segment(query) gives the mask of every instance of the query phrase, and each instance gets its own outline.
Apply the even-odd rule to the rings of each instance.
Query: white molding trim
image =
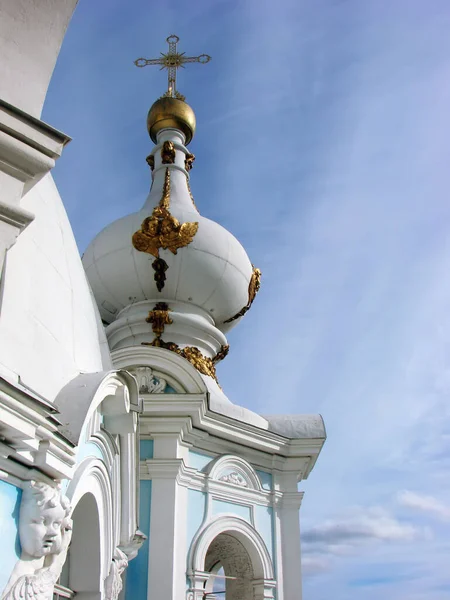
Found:
[[[101,560],[101,575],[102,581],[106,578],[109,572],[111,559],[115,548],[118,542],[117,535],[113,530],[114,519],[113,496],[113,491],[111,481],[109,475],[103,462],[96,458],[90,457],[85,459],[78,465],[73,478],[68,487],[66,493],[71,502],[73,512],[80,501],[87,494],[91,494],[95,499],[97,505],[101,535],[100,536]]]

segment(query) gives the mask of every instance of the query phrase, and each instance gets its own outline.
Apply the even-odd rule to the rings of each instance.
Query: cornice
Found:
[[[2,469],[16,477],[27,476],[29,469],[37,469],[52,479],[61,479],[70,477],[75,463],[75,453],[74,446],[59,433],[58,428],[59,423],[55,417],[55,409],[48,403],[0,378],[0,432],[3,443],[3,453]],[[15,466],[11,459],[21,464],[26,471],[19,467]]]
[[[144,408],[140,424],[142,434],[152,434],[155,426],[160,430],[183,417],[189,417],[192,426],[183,430],[183,440],[198,448],[217,453],[217,448],[222,446],[226,452],[230,448],[239,448],[241,453],[243,445],[250,453],[255,451],[271,456],[277,455],[285,459],[308,459],[308,464],[302,463],[302,472],[303,476],[311,470],[311,464],[317,457],[325,440],[306,439],[298,440],[291,440],[280,435],[231,418],[209,410],[206,404],[206,394],[152,394],[144,398]],[[263,463],[255,462],[267,468],[267,456]],[[272,457],[270,462],[272,467]],[[277,465],[282,468],[282,464]]]

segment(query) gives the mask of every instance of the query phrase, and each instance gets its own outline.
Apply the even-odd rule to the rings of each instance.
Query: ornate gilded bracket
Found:
[[[161,154],[162,164],[174,164],[175,160],[175,155],[176,155],[174,143],[171,141],[165,141],[161,149]]]
[[[160,338],[164,330],[165,325],[169,325],[173,323],[173,322],[169,315],[170,310],[168,304],[164,302],[157,302],[152,311],[149,311],[148,317],[146,318],[146,322],[152,324],[152,329],[155,334],[156,338]]]
[[[232,317],[224,321],[224,323],[228,323],[233,321],[245,315],[250,308],[258,291],[260,290],[261,273],[260,269],[253,266],[253,272],[249,283],[248,294],[248,301],[246,305],[236,314]]]
[[[187,153],[185,157],[185,168],[188,172],[193,168],[193,164],[195,160],[195,155],[191,153]]]
[[[159,292],[164,286],[165,278],[165,272],[168,268],[167,264],[159,255],[159,249],[167,249],[174,254],[177,254],[177,250],[190,244],[198,230],[198,222],[189,222],[181,224],[169,211],[170,201],[170,172],[167,167],[165,175],[162,197],[158,205],[154,208],[151,216],[146,218],[142,223],[141,228],[132,235],[132,243],[135,249],[139,251],[148,253],[154,256],[157,260],[153,262],[152,266],[155,271],[155,279]]]

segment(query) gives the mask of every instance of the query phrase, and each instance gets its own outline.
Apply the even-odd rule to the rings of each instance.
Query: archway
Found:
[[[102,592],[101,568],[100,523],[96,499],[93,494],[89,493],[84,494],[76,506],[73,513],[73,534],[68,556],[61,575],[60,584],[68,588],[76,594],[76,598],[80,600],[100,600]]]
[[[233,535],[229,533],[220,533],[211,543],[205,556],[205,571],[212,574],[205,584],[205,595],[208,600],[215,598],[230,600],[253,600],[254,596],[253,586],[254,570],[250,556],[243,544]]]
[[[205,526],[195,537],[190,550],[188,564],[188,574],[191,581],[190,593],[192,600],[251,600],[264,600],[273,598],[273,591],[276,585],[271,558],[262,538],[254,528],[244,520],[231,516],[222,516]],[[223,568],[224,577],[216,577]],[[218,581],[222,584],[219,590]]]

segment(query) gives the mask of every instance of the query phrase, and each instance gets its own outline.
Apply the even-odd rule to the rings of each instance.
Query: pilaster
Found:
[[[274,486],[273,499],[274,513],[275,557],[277,569],[277,579],[280,584],[277,591],[277,600],[289,600],[293,598],[301,600],[302,594],[301,555],[299,511],[304,493],[297,490],[299,474],[294,471],[282,472],[274,475]]]
[[[153,458],[147,460],[141,466],[141,478],[149,478],[152,482],[149,561],[148,572],[148,599],[163,598],[169,600],[177,600],[184,597],[186,588],[187,514],[188,490],[186,486],[181,484],[187,462],[188,447],[182,443],[182,433],[185,423],[183,418],[159,423],[152,435],[154,443]]]

